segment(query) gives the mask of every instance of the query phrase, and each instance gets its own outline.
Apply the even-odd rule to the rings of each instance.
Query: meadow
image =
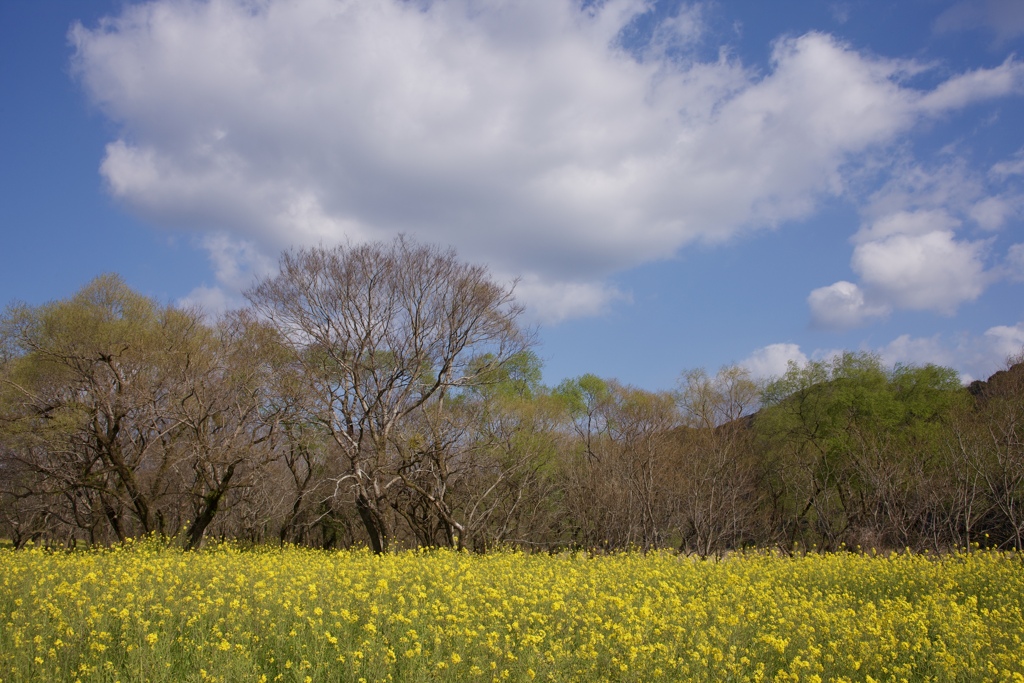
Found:
[[[149,539],[113,548],[70,552],[0,549],[0,681],[427,681],[1024,681],[1024,566],[1020,554],[978,550],[935,557],[918,554],[740,554],[720,560],[700,560],[668,553],[592,555],[503,552],[481,555],[438,550],[376,556],[366,551],[318,551],[296,547],[244,549],[227,543],[191,553]]]

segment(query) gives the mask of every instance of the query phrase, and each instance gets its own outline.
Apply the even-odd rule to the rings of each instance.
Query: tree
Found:
[[[994,543],[1024,549],[1024,352],[1007,360],[1006,368],[992,376],[987,382],[975,382],[971,388],[976,400],[969,409],[961,411],[956,422],[950,449],[955,462],[961,464],[961,471],[971,485],[979,484],[985,495],[984,504],[978,506],[985,518],[981,520]]]
[[[199,313],[159,305],[132,291],[116,275],[104,275],[94,280],[72,298],[33,308],[15,305],[3,318],[8,351],[0,399],[6,455],[22,474],[21,500],[46,499],[52,516],[70,527],[85,530],[91,542],[103,537],[99,525],[103,519],[119,541],[136,532],[165,531],[174,512],[163,504],[173,504],[167,473],[174,468],[171,437],[181,420],[169,410],[178,385],[177,368],[188,366],[190,340],[200,321]]]
[[[402,461],[399,471],[409,497],[398,509],[421,545],[443,544],[480,551],[503,543],[543,543],[551,516],[545,498],[550,492],[551,478],[546,476],[556,453],[553,423],[557,416],[540,386],[540,360],[529,350],[512,358],[502,367],[494,367],[481,376],[481,384],[460,391],[445,402],[433,402],[414,412],[395,440],[395,449]],[[485,356],[478,361],[488,365],[492,359]]]
[[[192,508],[189,525],[185,531],[187,548],[198,548],[209,527],[226,506],[253,489],[258,480],[269,473],[269,465],[279,457],[278,446],[285,435],[279,427],[289,408],[274,385],[285,361],[276,332],[253,318],[248,311],[229,313],[214,329],[205,329],[194,334],[189,364],[179,369],[179,391],[171,413],[180,423],[174,434],[175,460]]]
[[[801,368],[792,364],[786,374],[766,387],[763,398],[765,405],[755,423],[758,433],[766,439],[773,475],[770,480],[780,522],[788,526],[790,541],[805,540],[808,534],[830,549],[844,543],[899,547],[922,544],[936,515],[935,500],[928,500],[941,472],[942,429],[952,407],[963,395],[956,372],[946,368],[901,366],[886,370],[877,356],[864,353],[846,353],[831,360],[812,362]]]
[[[349,492],[374,552],[386,552],[395,527],[393,508],[402,484],[398,458],[390,445],[392,435],[407,417],[430,402],[444,402],[451,391],[481,383],[491,367],[502,365],[529,345],[530,340],[517,323],[522,309],[514,302],[513,289],[494,282],[485,268],[460,262],[454,251],[421,245],[402,235],[391,242],[306,249],[282,254],[279,274],[262,280],[246,295],[256,311],[276,327],[300,364],[313,401],[313,418],[329,431],[341,463],[338,490]],[[473,360],[488,353],[491,361],[481,366]]]
[[[678,448],[671,431],[679,425],[673,395],[666,392],[650,392],[600,379],[591,374],[563,382],[556,390],[556,396],[561,399],[576,446],[566,457],[562,467],[564,502],[575,542],[586,547],[622,548],[635,546],[647,549],[663,544],[670,529]]]
[[[555,390],[555,396],[562,401],[569,418],[571,427],[582,444],[584,453],[590,461],[598,460],[597,445],[603,435],[607,435],[606,410],[611,400],[612,393],[609,382],[595,375],[588,373],[576,378],[564,380]]]
[[[676,398],[683,424],[679,432],[683,453],[676,473],[679,493],[678,523],[682,549],[704,555],[738,546],[760,536],[765,530],[760,523],[761,476],[749,417],[758,404],[759,390],[748,371],[738,366],[722,367],[713,378],[700,368],[682,374]]]
[[[199,311],[160,305],[128,288],[116,275],[97,278],[72,298],[37,307],[15,306],[3,318],[5,358],[0,385],[0,432],[6,495],[10,500],[8,524],[22,538],[45,518],[48,536],[64,529],[73,540],[81,532],[92,543],[108,537],[103,524],[118,541],[143,532],[176,533],[188,519],[186,546],[197,547],[211,524],[229,503],[240,499],[276,454],[274,440],[279,412],[272,383],[282,356],[275,332],[243,313],[230,314],[214,327],[205,324]]]

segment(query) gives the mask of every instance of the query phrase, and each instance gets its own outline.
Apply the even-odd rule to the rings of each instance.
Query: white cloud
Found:
[[[614,301],[629,301],[631,297],[616,288],[599,283],[579,282],[545,281],[535,275],[530,275],[519,279],[515,291],[516,299],[527,307],[526,313],[528,317],[542,323],[556,323],[573,316],[597,315],[606,311]]]
[[[1000,179],[1004,179],[1011,176],[1020,175],[1024,175],[1024,150],[1020,150],[1010,159],[994,164],[990,170],[990,175]]]
[[[738,364],[747,369],[755,379],[766,379],[779,376],[785,373],[791,361],[799,366],[805,365],[809,359],[800,349],[799,345],[791,343],[776,343],[758,349]]]
[[[656,28],[650,48],[637,54],[621,47],[617,37],[648,7],[640,1],[614,0],[582,8],[569,0],[406,2],[398,0],[159,0],[126,7],[94,29],[73,26],[74,69],[90,97],[122,130],[108,147],[101,171],[114,197],[156,224],[227,233],[271,254],[287,246],[389,237],[400,231],[458,248],[464,257],[560,290],[547,317],[597,312],[614,296],[603,280],[612,273],[671,255],[693,240],[712,242],[810,214],[821,195],[843,191],[845,168],[857,155],[893,140],[923,120],[978,100],[1022,91],[1023,64],[1013,61],[953,77],[929,92],[908,87],[901,79],[920,65],[865,56],[827,35],[815,33],[776,42],[769,71],[761,75],[728,57],[702,63],[684,48],[702,39],[700,12],[687,9]]]
[[[1024,351],[1024,321],[1011,326],[993,326],[981,335],[966,334],[944,335],[938,334],[928,337],[915,337],[906,333],[883,345],[875,347],[862,347],[862,351],[877,353],[885,366],[891,367],[897,364],[914,365],[934,364],[955,369],[960,375],[961,381],[966,384],[976,379],[985,379],[1004,367],[1008,358]],[[816,350],[808,355],[797,344],[773,344],[757,350],[747,359],[739,363],[760,378],[777,376],[785,372],[787,362],[792,359],[799,365],[805,364],[808,359],[822,360],[837,356],[837,351]]]
[[[936,231],[950,231],[960,226],[961,222],[942,209],[910,211],[902,210],[882,216],[871,224],[863,226],[853,238],[854,242],[860,244],[884,240],[895,235],[916,236],[927,234]]]
[[[936,165],[929,167],[903,159],[897,159],[889,170],[890,179],[869,196],[862,210],[866,222],[871,223],[884,220],[889,216],[898,215],[939,218],[938,212],[945,212],[949,217],[957,216],[962,217],[970,208],[990,194],[989,190],[981,178],[967,166],[962,157],[956,155],[954,150],[954,156],[943,160]],[[956,227],[955,218],[948,228]],[[862,226],[860,235],[868,228]]]
[[[209,316],[216,317],[230,309],[245,306],[245,300],[241,293],[253,286],[257,278],[272,274],[277,264],[268,257],[252,242],[235,238],[223,233],[214,233],[199,239],[200,245],[207,253],[213,268],[217,284],[213,286],[199,285],[177,303],[184,306],[200,306]]]
[[[957,240],[951,230],[937,230],[921,234],[899,234],[857,245],[853,254],[851,264],[869,292],[877,292],[880,299],[899,308],[915,310],[931,310],[951,315],[960,304],[976,299],[984,290],[989,280],[982,258],[986,243]]]
[[[982,229],[991,231],[1001,229],[1010,218],[1018,214],[1021,201],[1019,197],[992,196],[982,199],[969,209],[969,217]]]
[[[1010,58],[997,68],[973,71],[952,78],[941,84],[934,90],[923,95],[920,100],[920,106],[927,111],[941,112],[954,108],[962,107],[974,101],[998,96],[1005,93],[1019,90],[1022,84],[1022,74],[1014,60]]]
[[[907,334],[898,337],[878,350],[883,362],[888,366],[893,366],[897,364],[910,365],[920,365],[931,364],[950,367],[954,366],[956,359],[956,355],[953,350],[944,345],[940,335],[914,338]]]
[[[813,290],[807,298],[814,325],[826,329],[842,330],[860,326],[872,318],[886,316],[890,310],[887,306],[870,303],[866,300],[864,293],[858,285],[847,281],[839,281],[831,285]]]
[[[1011,357],[1021,354],[1024,349],[1024,322],[1020,322],[1013,326],[995,326],[985,331],[985,338],[992,350],[992,355],[996,357],[1002,362]]]
[[[969,239],[960,233],[984,231],[991,234],[1004,228],[1019,216],[1024,197],[1009,179],[1014,175],[997,163],[985,178],[981,173],[969,170],[962,159],[955,158],[930,169],[911,163],[896,163],[891,170],[892,178],[870,196],[862,209],[864,222],[851,239],[854,246],[850,264],[859,281],[843,281],[813,290],[807,300],[815,326],[848,330],[895,310],[928,310],[951,316],[962,304],[976,300],[990,284],[1005,278],[1014,279],[1024,266],[1018,262],[1017,248],[1012,246],[1001,264],[994,254],[997,238]]]
[[[219,283],[238,290],[245,290],[252,286],[256,278],[270,274],[276,269],[276,263],[264,255],[253,243],[237,239],[225,234],[212,234],[200,240],[201,245],[208,253],[211,261],[214,265],[215,275]]]
[[[1020,35],[1024,35],[1024,5],[1018,0],[963,0],[946,9],[935,21],[934,28],[937,33],[944,33],[979,28],[990,29],[1000,43]]]
[[[186,308],[198,307],[209,319],[216,319],[226,312],[239,306],[240,302],[234,294],[218,286],[209,287],[204,284],[195,288],[185,296],[177,301],[177,305]]]

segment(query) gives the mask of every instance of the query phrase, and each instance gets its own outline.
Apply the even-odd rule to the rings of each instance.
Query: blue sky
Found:
[[[99,273],[116,271],[135,289],[163,301],[202,305],[213,314],[237,304],[254,276],[270,273],[282,248],[392,237],[397,232],[456,247],[467,260],[487,263],[498,278],[520,277],[517,293],[540,328],[538,348],[549,384],[587,371],[650,389],[670,389],[685,369],[743,363],[759,377],[784,370],[786,361],[824,358],[841,349],[874,351],[890,363],[939,363],[957,368],[965,380],[987,376],[1024,345],[1024,62],[1024,7],[1018,0],[906,0],[902,2],[575,2],[568,0],[159,0],[150,2],[4,0],[0,5],[0,226],[3,230],[0,299],[35,304],[68,296]]]

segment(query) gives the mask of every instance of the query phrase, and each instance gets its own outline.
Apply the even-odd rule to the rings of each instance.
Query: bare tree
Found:
[[[989,509],[985,526],[995,542],[1020,549],[1024,547],[1024,353],[1008,359],[1006,369],[997,373],[986,382],[976,387],[976,407],[956,422],[952,447],[956,459],[966,465],[970,475],[980,481],[985,492]]]
[[[678,520],[682,549],[704,555],[738,546],[756,537],[764,529],[758,528],[760,484],[749,417],[758,405],[759,389],[746,370],[738,366],[723,367],[713,378],[700,368],[683,374],[676,399],[684,422],[680,434],[683,451],[678,470],[679,510]]]
[[[554,424],[558,413],[546,396],[540,395],[540,364],[531,352],[512,360],[504,371],[493,371],[480,385],[460,392],[444,403],[434,402],[411,414],[411,420],[395,440],[395,450],[401,457],[400,475],[411,496],[406,508],[398,508],[421,544],[430,545],[437,543],[481,551],[492,546],[513,543],[544,543],[549,518],[541,501],[549,493],[552,481],[541,473],[555,458]]]
[[[278,444],[284,436],[278,428],[287,409],[276,392],[274,378],[282,362],[277,333],[259,323],[247,311],[229,314],[215,329],[194,334],[189,365],[179,368],[179,399],[174,403],[173,412],[179,424],[174,433],[175,464],[191,505],[191,519],[186,530],[186,547],[193,548],[200,546],[207,530],[226,505],[239,502],[260,478],[270,472],[268,467],[278,456]]]
[[[283,254],[278,275],[263,280],[246,294],[257,312],[275,325],[294,352],[315,402],[313,417],[329,431],[343,464],[338,491],[349,491],[374,552],[385,552],[394,533],[393,502],[402,483],[397,458],[389,445],[393,433],[408,415],[431,401],[444,401],[449,390],[475,385],[490,368],[471,362],[482,354],[490,354],[490,365],[502,365],[530,342],[517,323],[522,308],[513,300],[513,288],[493,282],[485,268],[460,262],[454,251],[421,245],[403,236],[391,242],[308,249]]]
[[[562,468],[564,503],[574,542],[587,547],[615,548],[638,547],[646,549],[662,545],[670,532],[674,477],[679,449],[672,433],[679,423],[673,396],[666,392],[650,392],[585,375],[562,383],[556,392],[563,400],[575,448],[565,455]]]

